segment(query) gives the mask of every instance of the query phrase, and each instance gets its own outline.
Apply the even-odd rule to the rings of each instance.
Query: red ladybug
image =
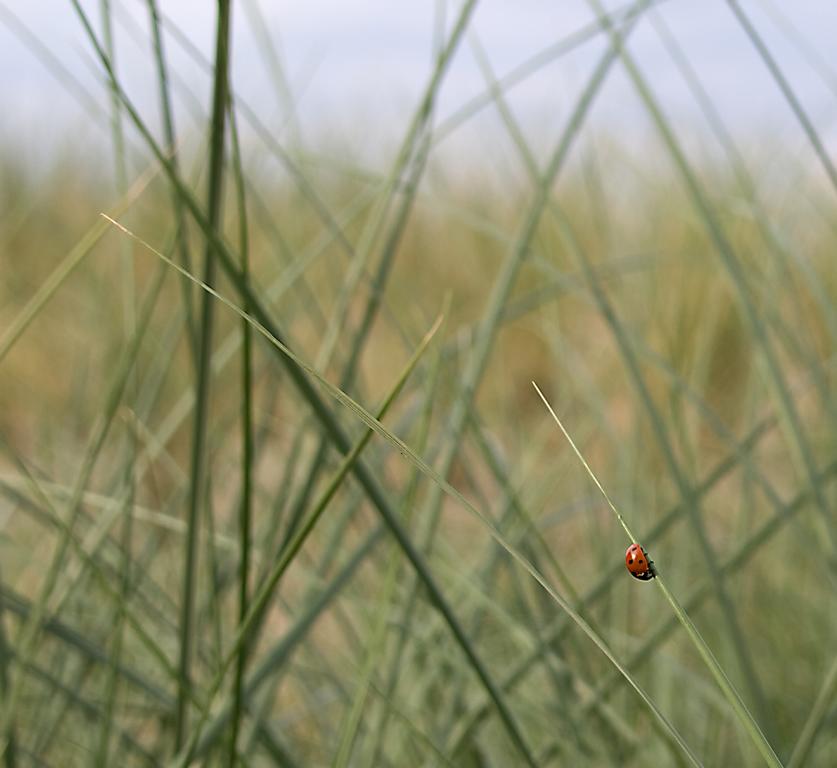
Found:
[[[645,550],[635,543],[629,546],[626,552],[626,566],[632,576],[640,580],[646,581],[655,577],[653,562],[649,559]]]

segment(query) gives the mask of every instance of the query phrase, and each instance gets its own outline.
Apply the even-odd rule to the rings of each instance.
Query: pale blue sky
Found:
[[[324,135],[344,137],[347,142],[398,135],[415,106],[421,87],[427,80],[440,9],[446,9],[448,30],[459,3],[370,0],[312,0],[301,2],[259,0],[265,30],[275,42],[296,103],[296,113],[308,142]],[[657,4],[659,13],[702,80],[722,116],[740,138],[751,136],[803,144],[804,137],[775,85],[727,6],[722,0],[666,0]],[[580,0],[482,0],[445,83],[438,110],[440,121],[486,87],[473,53],[473,39],[483,46],[497,75],[505,74],[545,47],[573,33],[592,20],[588,4]],[[819,130],[831,142],[837,119],[837,76],[829,72],[837,39],[837,4],[823,0],[798,0],[790,5],[779,0],[750,0],[742,3],[775,55]],[[69,95],[9,27],[6,12],[0,15],[0,93],[6,117],[2,130],[7,140],[34,140],[42,146],[72,132],[72,138],[101,138],[103,129],[92,124]],[[510,91],[509,100],[532,141],[551,140],[604,47],[600,37],[556,61]],[[64,0],[0,0],[0,4],[21,19],[57,58],[83,82],[103,108],[107,102],[90,51],[70,3]],[[245,7],[256,0],[234,2],[234,86],[272,125],[283,118],[284,105],[271,80]],[[630,47],[670,115],[685,128],[701,132],[700,112],[647,17],[631,36]],[[148,27],[143,0],[111,0],[117,12],[118,69],[129,90],[146,112],[155,110],[154,78],[147,46]],[[648,124],[628,80],[617,67],[598,100],[591,119],[596,127],[621,137],[640,134]],[[160,7],[207,56],[211,53],[216,5],[208,0],[159,0]],[[171,37],[166,38],[171,63],[183,82],[180,98],[206,107],[210,96],[209,77]],[[497,128],[491,108],[462,127],[458,134],[466,146],[477,135]],[[782,5],[807,47],[804,54],[769,9]],[[98,24],[99,2],[82,3]],[[187,112],[181,111],[181,124],[188,126]]]

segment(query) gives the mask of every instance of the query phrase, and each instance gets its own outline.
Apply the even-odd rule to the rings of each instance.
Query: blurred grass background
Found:
[[[469,34],[476,3],[441,10],[434,64],[403,136],[371,164],[361,115],[356,135],[306,147],[238,101],[224,64],[229,31],[219,22],[211,74],[214,94],[183,95],[149,24],[147,57],[158,69],[159,99],[191,104],[197,131],[130,109],[117,74],[107,103],[113,7],[77,6],[78,22],[92,21],[89,51],[107,85],[97,103],[113,141],[62,153],[45,170],[8,151],[0,159],[0,449],[0,734],[5,765],[642,765],[761,765],[757,739],[739,721],[655,585],[633,581],[623,567],[626,537],[531,387],[536,381],[705,639],[782,764],[828,766],[837,762],[837,713],[834,339],[837,327],[834,255],[836,177],[821,132],[790,89],[784,95],[805,146],[736,141],[657,11],[642,2],[593,19],[577,36],[603,47],[547,149],[525,138],[500,78],[483,59],[484,100],[504,131],[486,133],[480,163],[437,148],[455,118],[437,116],[434,103]],[[621,41],[636,27],[651,24],[707,118],[705,134],[673,126]],[[602,84],[616,71],[633,82],[652,129],[641,141],[585,126]],[[367,429],[356,411],[332,397],[325,378],[373,415],[396,392],[382,423],[473,505],[468,508],[390,439],[377,436],[340,464]],[[102,210],[269,329],[318,375],[305,371],[223,304],[139,242],[99,217]],[[514,558],[519,555],[574,609],[570,616]],[[780,90],[788,84],[767,48],[759,53]],[[162,15],[158,31],[169,44],[185,35]],[[613,655],[609,660],[579,627],[583,620]],[[747,31],[750,18],[733,3],[731,21]],[[33,55],[62,75],[61,69],[30,42]],[[425,347],[421,340],[441,313],[442,325]]]

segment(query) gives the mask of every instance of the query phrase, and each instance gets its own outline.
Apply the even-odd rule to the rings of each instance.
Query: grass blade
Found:
[[[191,668],[194,639],[194,617],[195,585],[197,577],[197,549],[199,534],[199,510],[205,497],[208,459],[205,446],[209,403],[210,371],[214,303],[208,294],[204,294],[202,305],[196,382],[196,402],[191,452],[190,494],[187,516],[187,534],[185,545],[180,637],[179,685],[174,738],[175,752],[184,744],[188,727],[187,708],[191,684]],[[230,0],[219,0],[217,20],[215,74],[210,132],[209,183],[207,213],[207,228],[214,233],[220,229],[224,162],[225,124],[229,94],[228,80],[229,72]],[[204,265],[204,283],[212,286],[215,276],[215,256],[213,243],[209,241],[206,247]]]
[[[781,768],[781,763],[755,721],[697,629],[686,612],[675,597],[660,574],[656,570],[654,580],[660,588],[678,620],[685,630],[727,700],[744,728],[767,763],[775,768]],[[533,382],[535,389],[587,472],[602,494],[632,544],[640,539],[634,533],[607,493],[537,385]]]
[[[252,330],[249,324],[242,320],[241,324],[242,342],[241,377],[242,404],[241,421],[241,500],[239,514],[239,544],[240,550],[238,623],[242,625],[248,613],[249,606],[248,583],[250,575],[253,499],[254,440],[253,429],[253,383]],[[238,134],[234,110],[231,104],[230,111],[230,124],[233,148],[235,183],[239,224],[239,251],[241,255],[241,269],[244,280],[250,282],[249,243],[246,196]],[[247,659],[247,644],[242,642],[237,655],[234,682],[234,694],[233,715],[230,739],[229,765],[234,765],[237,753],[237,744],[242,712],[242,699],[244,672]],[[246,314],[249,308],[246,301],[243,308]]]

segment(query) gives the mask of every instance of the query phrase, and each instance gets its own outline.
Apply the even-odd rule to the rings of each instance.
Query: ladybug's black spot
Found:
[[[644,560],[641,558],[639,558],[637,562],[641,565],[644,564]]]

